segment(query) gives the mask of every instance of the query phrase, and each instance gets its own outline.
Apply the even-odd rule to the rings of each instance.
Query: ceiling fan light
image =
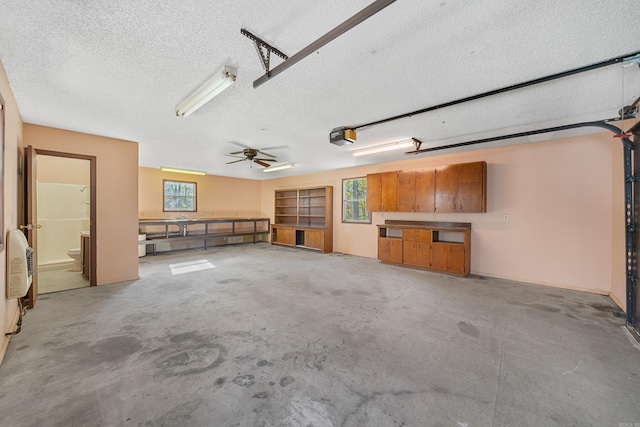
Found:
[[[271,165],[270,166],[263,169],[263,172],[267,173],[293,168],[295,167],[295,164],[290,162],[286,162],[288,163],[283,163]]]
[[[225,67],[223,71],[215,74],[181,103],[176,108],[176,115],[185,118],[187,117],[213,98],[227,88],[236,80],[237,71],[229,67]]]

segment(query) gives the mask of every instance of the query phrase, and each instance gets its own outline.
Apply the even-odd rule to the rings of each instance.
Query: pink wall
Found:
[[[30,124],[24,124],[24,146],[31,145],[37,149],[96,156],[97,182],[96,194],[97,202],[97,281],[99,285],[137,279],[138,275],[137,237],[138,231],[138,145],[134,142],[80,133]]]
[[[152,219],[175,218],[180,215],[186,214],[191,218],[230,217],[252,217],[260,215],[260,181],[233,178],[211,175],[202,176],[171,172],[165,172],[155,168],[139,167],[139,219]],[[163,212],[163,183],[164,179],[171,180],[193,182],[197,182],[197,212],[192,213],[178,212]]]
[[[2,232],[4,241],[9,230],[18,228],[17,210],[18,186],[17,178],[18,150],[20,149],[23,129],[23,124],[14,98],[3,68],[0,62],[0,96],[4,101],[5,110],[4,139],[3,186],[3,216],[4,220]],[[3,272],[0,278],[0,322],[4,333],[15,330],[18,312],[17,299],[6,300],[6,249],[0,253],[0,265]],[[4,356],[9,340],[4,334],[0,346],[0,362]]]
[[[472,273],[527,282],[607,294],[613,289],[619,294],[620,272],[612,267],[619,268],[619,259],[624,260],[624,244],[620,248],[618,227],[624,227],[620,220],[614,217],[620,197],[612,190],[623,185],[614,174],[623,164],[612,156],[621,156],[613,147],[620,143],[609,133],[598,134],[431,157],[424,156],[402,161],[264,181],[262,185],[262,211],[273,218],[274,189],[315,185],[334,185],[334,251],[376,258],[376,226],[386,219],[433,220],[433,214],[407,213],[374,213],[372,225],[341,223],[341,180],[377,172],[425,167],[484,160],[488,163],[488,187],[487,214],[436,214],[435,220],[472,222]],[[504,221],[504,214],[509,214],[509,222]]]

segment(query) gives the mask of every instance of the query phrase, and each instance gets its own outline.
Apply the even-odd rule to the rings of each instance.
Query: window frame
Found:
[[[364,195],[364,199],[348,200],[352,203],[355,201],[365,201],[365,211],[367,214],[368,220],[355,220],[345,219],[346,208],[345,189],[345,181],[361,180],[365,179],[365,185],[366,183],[367,176],[358,176],[360,177],[343,178],[341,188],[342,195],[341,196],[341,217],[342,223],[351,224],[372,224],[372,216],[370,211],[366,210],[366,190]]]
[[[171,179],[163,179],[162,191],[163,197],[163,212],[197,212],[197,182],[187,181],[183,181]],[[168,182],[182,184],[192,184],[194,187],[194,194],[193,198],[194,206],[193,210],[183,210],[185,209],[179,210],[167,209],[166,200],[166,183]]]

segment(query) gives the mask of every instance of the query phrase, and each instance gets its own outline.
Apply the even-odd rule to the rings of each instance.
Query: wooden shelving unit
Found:
[[[274,223],[271,228],[272,244],[277,244],[316,250],[326,253],[332,252],[333,234],[333,186],[324,186],[322,187],[304,188],[281,190],[275,190],[275,206]]]

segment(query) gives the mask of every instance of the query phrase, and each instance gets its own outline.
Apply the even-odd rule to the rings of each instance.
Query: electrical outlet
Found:
[[[504,214],[503,219],[506,222],[508,222],[510,218],[509,214]]]

